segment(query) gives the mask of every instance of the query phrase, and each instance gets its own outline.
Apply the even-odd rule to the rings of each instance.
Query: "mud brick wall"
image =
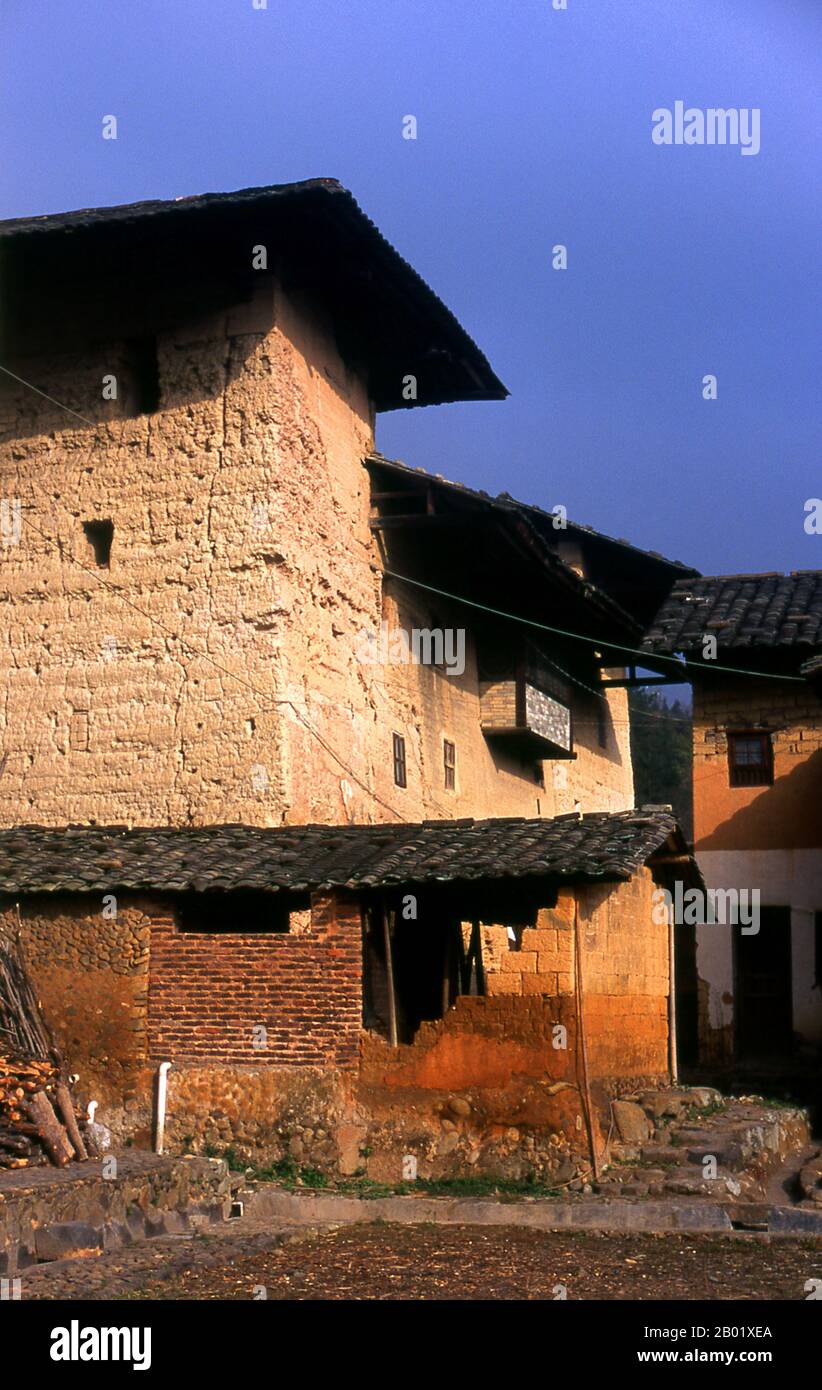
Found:
[[[459,996],[444,1019],[422,1024],[412,1044],[391,1049],[381,1040],[367,1034],[363,1044],[363,1079],[377,1081],[391,1088],[414,1087],[443,1090],[504,1089],[519,1077],[575,1081],[576,1008],[573,998],[522,997],[506,994],[493,997]],[[557,1023],[566,1028],[567,1048],[554,1048],[551,1033]]]
[[[693,741],[693,765],[695,840],[697,850],[819,849],[822,845],[822,818],[818,813],[822,781],[822,697],[808,685],[757,681],[753,678],[726,677],[694,688]],[[727,731],[760,728],[771,730],[774,765],[774,786],[730,787],[729,780]]]
[[[358,899],[346,894],[314,894],[312,902],[310,930],[294,933],[181,931],[172,914],[152,918],[151,933],[148,1027],[150,1056],[157,1060],[204,1060],[286,1066],[351,1065],[357,1060],[362,1011],[361,981],[362,967],[361,920]],[[264,1046],[260,1044],[259,1028],[265,1029]]]
[[[654,879],[644,866],[629,882],[578,886],[560,891],[556,907],[539,911],[536,928],[523,930],[519,949],[511,949],[506,927],[482,927],[486,997],[460,996],[442,1020],[422,1024],[412,1044],[392,1049],[369,1037],[364,1044],[363,1074],[381,1077],[384,1085],[447,1089],[504,1088],[520,1077],[576,1083],[581,1080],[577,1046],[578,1014],[574,959],[574,911],[577,904],[584,979],[584,1021],[590,1078],[606,1083],[634,1077],[666,1078],[668,1074],[668,927],[652,921]],[[553,1029],[558,1022],[567,1029],[567,1049],[555,1047]]]
[[[447,627],[465,630],[465,670],[459,677],[432,666],[396,664],[377,669],[383,689],[378,708],[389,708],[395,729],[406,737],[407,790],[394,787],[389,747],[377,756],[375,771],[380,796],[412,818],[420,816],[551,816],[574,811],[617,811],[633,807],[633,779],[630,753],[627,695],[624,690],[608,689],[603,700],[574,686],[573,721],[576,760],[538,763],[490,742],[483,735],[476,639],[470,611],[437,597],[430,605],[389,579],[384,582],[382,617],[391,631]],[[444,787],[443,742],[446,738],[456,746],[456,784],[453,790]],[[605,736],[605,747],[599,745],[600,728]]]
[[[540,910],[535,928],[522,931],[519,950],[512,950],[505,927],[483,927],[483,944],[488,994],[495,997],[563,996],[575,994],[574,910],[577,903],[582,959],[586,1041],[591,1075],[601,1079],[667,1075],[669,1067],[668,1042],[669,959],[667,926],[654,923],[652,896],[655,886],[651,872],[643,866],[628,882],[578,886],[561,891],[555,908]]]
[[[652,895],[656,886],[649,868],[643,867],[626,883],[587,886],[580,890],[580,939],[583,956],[586,1032],[591,1073],[601,1079],[617,1079],[631,1076],[667,1078],[669,1071],[669,941],[667,924],[654,922]]]
[[[549,815],[574,809],[623,809],[633,802],[625,691],[608,691],[609,747],[599,748],[594,710],[575,709],[577,762],[546,767],[545,787],[536,783],[533,763],[492,751],[481,733],[475,654],[470,630],[467,672],[454,681],[427,666],[369,666],[360,659],[361,634],[393,620],[397,610],[383,594],[382,558],[369,528],[370,485],[362,459],[374,446],[374,417],[362,368],[343,360],[321,307],[287,295],[273,276],[262,276],[254,300],[220,313],[204,310],[156,333],[159,406],[144,414],[127,345],[115,339],[85,349],[14,361],[14,371],[95,424],[87,426],[9,377],[0,380],[0,498],[19,502],[24,523],[17,544],[1,545],[0,740],[0,825],[88,823],[178,824],[366,821],[387,816],[385,802],[407,820],[429,816]],[[110,520],[114,534],[107,568],[99,567],[83,525]],[[394,787],[391,751],[395,729],[407,739],[408,788]],[[442,739],[457,744],[457,788],[444,791]],[[118,376],[118,400],[102,400],[103,377]]]

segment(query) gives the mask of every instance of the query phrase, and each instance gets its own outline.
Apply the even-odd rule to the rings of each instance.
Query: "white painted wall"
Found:
[[[794,1030],[810,1041],[822,1041],[822,988],[815,986],[814,935],[814,913],[822,910],[822,849],[786,850],[699,851],[697,857],[708,888],[759,889],[761,906],[789,906],[791,910],[791,940]],[[723,1002],[723,995],[733,996],[733,934],[739,927],[703,926],[697,928],[697,973],[709,986],[709,1019],[711,1028],[720,1028],[733,1021],[734,1002]]]

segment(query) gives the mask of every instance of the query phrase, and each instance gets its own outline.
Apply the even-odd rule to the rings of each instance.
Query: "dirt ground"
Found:
[[[756,1237],[626,1236],[578,1232],[565,1234],[502,1227],[408,1226],[373,1224],[313,1233],[246,1231],[157,1240],[94,1259],[76,1260],[24,1272],[22,1297],[37,1299],[247,1300],[264,1297],[275,1300],[548,1300],[562,1297],[578,1300],[807,1300],[806,1281],[822,1278],[822,1239],[770,1241]]]

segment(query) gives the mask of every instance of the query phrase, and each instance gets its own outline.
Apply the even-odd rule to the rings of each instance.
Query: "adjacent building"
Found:
[[[813,1058],[822,1044],[822,693],[818,679],[822,644],[822,571],[716,576],[677,580],[649,630],[646,646],[653,654],[681,654],[689,660],[693,691],[693,780],[695,852],[709,888],[759,894],[759,931],[709,924],[696,927],[694,992],[682,1005],[698,1015],[699,1060],[705,1065],[792,1066],[803,1055]]]

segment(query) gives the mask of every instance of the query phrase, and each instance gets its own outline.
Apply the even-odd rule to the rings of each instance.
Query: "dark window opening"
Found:
[[[448,912],[428,911],[418,920],[406,920],[398,913],[390,913],[390,977],[386,949],[386,921],[381,909],[367,912],[364,925],[363,1026],[390,1041],[392,1013],[395,1018],[397,1041],[402,1044],[412,1043],[421,1023],[442,1019],[460,995],[485,995],[485,978],[480,924],[476,922],[464,932],[460,922]]]
[[[393,738],[393,760],[394,782],[399,787],[405,788],[407,784],[406,749],[404,736],[394,733]]]
[[[160,403],[160,388],[157,343],[154,337],[131,339],[128,344],[130,369],[134,393],[134,407],[139,414],[150,414],[156,412]]]
[[[598,744],[600,748],[607,749],[608,745],[608,706],[605,697],[601,697],[597,699],[597,728]]]
[[[93,553],[95,562],[98,567],[109,568],[114,527],[111,520],[95,520],[82,523],[84,533]]]
[[[444,785],[446,790],[454,790],[456,785],[456,751],[454,743],[446,739],[443,743],[444,777]]]
[[[739,732],[728,734],[729,781],[731,786],[743,787],[773,784],[773,754],[770,734],[762,732]]]
[[[290,913],[308,907],[308,899],[286,899],[281,894],[252,890],[240,890],[224,891],[212,891],[180,893],[176,900],[178,925],[182,932],[201,932],[235,934],[260,932],[267,933],[287,933],[290,929]]]

